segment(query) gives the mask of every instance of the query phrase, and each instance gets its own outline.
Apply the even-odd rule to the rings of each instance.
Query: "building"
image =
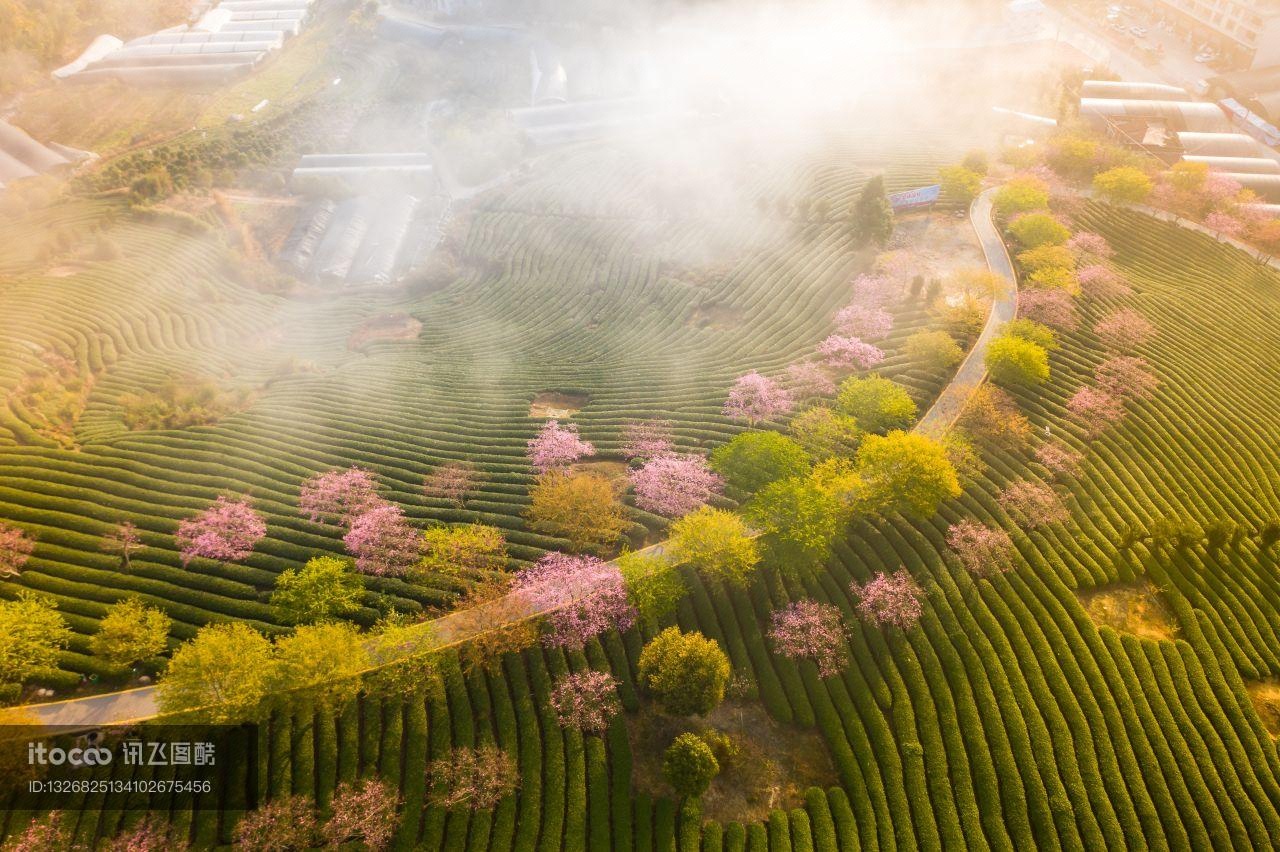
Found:
[[[1154,16],[1173,26],[1176,32],[1196,47],[1208,46],[1214,49],[1230,64],[1236,67],[1255,68],[1280,65],[1280,0],[1147,0]]]

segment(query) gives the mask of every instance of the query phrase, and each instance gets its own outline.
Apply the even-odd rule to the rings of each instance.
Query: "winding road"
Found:
[[[1001,324],[1016,317],[1018,297],[1016,279],[1010,257],[992,218],[991,196],[996,192],[993,187],[981,193],[972,203],[969,213],[971,223],[980,242],[989,268],[1007,282],[997,294],[981,334],[954,376],[916,426],[916,431],[931,437],[941,437],[952,427],[965,405],[986,377],[985,358],[987,348]],[[146,721],[159,715],[155,686],[144,686],[116,692],[11,708],[9,712],[33,714],[41,724],[90,728]],[[461,644],[496,627],[541,615],[521,599],[510,596],[480,606],[451,613],[423,624],[424,645],[416,650],[437,650]],[[664,543],[658,543],[642,551],[658,555],[664,550]]]

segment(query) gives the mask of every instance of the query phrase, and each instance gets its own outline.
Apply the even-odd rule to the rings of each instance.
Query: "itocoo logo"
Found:
[[[60,766],[64,764],[75,766],[104,766],[111,763],[113,756],[109,748],[95,747],[63,749],[57,747],[49,748],[42,742],[37,743],[28,743],[28,761],[30,765],[51,765]]]

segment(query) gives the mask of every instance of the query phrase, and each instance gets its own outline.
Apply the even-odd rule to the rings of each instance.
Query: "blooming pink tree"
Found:
[[[8,838],[4,848],[8,852],[55,852],[72,849],[74,820],[69,827],[60,811],[52,811],[42,817],[33,817],[24,829]]]
[[[1084,427],[1088,436],[1096,438],[1124,417],[1123,401],[1103,390],[1085,385],[1079,389],[1066,404],[1074,419]]]
[[[1131,293],[1131,289],[1118,274],[1108,267],[1103,265],[1091,265],[1082,268],[1077,271],[1076,277],[1082,292],[1086,297],[1096,300],[1109,300],[1123,297]]]
[[[567,674],[557,679],[549,697],[549,703],[560,724],[564,727],[591,733],[601,733],[607,730],[611,719],[622,710],[617,690],[618,681],[606,672],[589,670]]]
[[[1063,522],[1069,518],[1069,511],[1052,488],[1044,483],[1032,480],[1018,480],[1004,488],[997,500],[1010,516],[1022,526],[1029,528],[1037,528],[1051,524]]]
[[[354,518],[343,540],[348,552],[356,557],[356,568],[362,573],[375,576],[401,576],[420,557],[418,533],[404,516],[403,510],[398,506],[383,502]]]
[[[1238,237],[1245,232],[1245,223],[1229,213],[1214,211],[1205,216],[1203,223],[1209,229],[1228,237]]]
[[[947,544],[956,554],[967,571],[979,577],[989,577],[1009,570],[1013,567],[1014,545],[1008,533],[1002,529],[985,525],[973,520],[963,520],[949,527],[946,538]]]
[[[786,371],[787,382],[790,393],[797,398],[802,398],[814,396],[826,396],[834,393],[836,389],[835,383],[822,364],[807,360],[789,365]]]
[[[1114,251],[1105,238],[1094,232],[1077,232],[1068,241],[1066,245],[1079,258],[1083,259],[1104,260],[1113,256]]]
[[[883,307],[893,302],[901,292],[901,286],[895,278],[896,266],[891,274],[859,275],[852,283],[853,298],[854,302],[873,307]]]
[[[1034,450],[1035,459],[1056,475],[1066,475],[1075,476],[1079,471],[1084,458],[1081,454],[1058,442],[1043,443]]]
[[[1142,314],[1132,309],[1121,309],[1107,315],[1095,325],[1094,331],[1108,349],[1123,352],[1130,352],[1146,344],[1156,332],[1154,325]]]
[[[311,848],[316,839],[317,821],[312,802],[301,794],[272,799],[244,816],[235,827],[233,834],[233,848],[267,850],[303,850]]]
[[[723,407],[723,413],[733,419],[746,420],[752,424],[762,420],[769,420],[789,412],[794,404],[789,393],[775,381],[766,377],[754,370],[737,378]]]
[[[175,839],[169,826],[158,818],[147,816],[123,833],[112,839],[106,846],[106,852],[165,852],[169,850],[182,848],[183,844]]]
[[[1095,370],[1095,378],[1100,388],[1113,396],[1122,400],[1145,400],[1151,398],[1159,384],[1159,380],[1151,371],[1145,359],[1132,356],[1116,356],[1101,363]]]
[[[638,469],[630,471],[630,479],[635,491],[637,506],[667,517],[680,517],[703,505],[712,495],[720,492],[723,487],[723,478],[709,469],[706,460],[699,456],[670,454],[651,459]]]
[[[25,565],[34,550],[35,542],[20,529],[0,523],[0,576],[16,576]]]
[[[332,815],[321,829],[322,836],[330,848],[336,849],[352,843],[360,843],[362,848],[377,852],[389,847],[398,825],[397,811],[400,805],[400,797],[390,783],[377,779],[366,779],[355,783],[345,782],[339,785],[334,795],[331,806]]]
[[[561,425],[555,420],[549,420],[536,437],[528,441],[528,455],[535,470],[540,473],[566,468],[581,458],[593,454],[596,450],[591,443],[582,439],[575,424]]]
[[[866,370],[882,362],[886,354],[877,347],[856,338],[830,334],[819,346],[819,353],[828,365],[837,368],[852,368]]]
[[[647,420],[630,423],[624,428],[622,454],[629,459],[652,459],[669,453],[673,450],[672,421],[661,420]]]
[[[622,574],[617,566],[595,557],[552,552],[544,555],[537,563],[518,572],[512,586],[513,593],[523,599],[532,611],[547,614],[550,630],[544,641],[549,645],[579,650],[593,637],[612,629],[625,630],[635,621],[636,611],[629,602]]]
[[[855,302],[848,305],[838,311],[835,318],[835,325],[840,334],[865,340],[879,340],[888,335],[893,326],[893,316],[883,308],[872,305],[866,305]]]
[[[423,493],[425,497],[448,500],[461,508],[465,507],[467,499],[476,489],[480,476],[479,472],[472,463],[461,461],[443,463],[437,467],[423,480]]]
[[[483,745],[475,748],[455,747],[446,756],[429,763],[427,775],[431,790],[429,799],[433,804],[450,809],[465,807],[474,810],[482,810],[495,807],[507,796],[513,793],[520,786],[520,775],[516,761],[510,753],[494,745]]]
[[[1057,329],[1069,331],[1078,328],[1078,319],[1075,303],[1071,296],[1063,290],[1058,289],[1046,290],[1031,289],[1020,292],[1018,303],[1018,312],[1021,316]]]
[[[179,525],[176,538],[181,550],[181,561],[185,566],[194,558],[200,557],[225,562],[241,560],[248,556],[259,541],[267,534],[266,521],[252,508],[248,498],[230,499],[220,495],[213,505],[194,518],[182,521]]]
[[[376,492],[376,482],[371,472],[356,465],[344,470],[332,470],[315,475],[303,482],[300,492],[299,511],[312,522],[340,523],[347,527],[354,517],[375,506],[380,500]]]
[[[804,599],[792,603],[772,613],[769,634],[778,653],[790,658],[812,660],[817,666],[820,676],[824,678],[836,675],[844,668],[847,658],[847,643],[841,611],[837,606]]]
[[[880,572],[865,584],[851,583],[850,590],[858,599],[857,610],[863,620],[875,626],[891,625],[906,630],[916,625],[923,613],[924,591],[904,567],[890,573]]]
[[[1223,210],[1233,206],[1239,198],[1243,189],[1242,185],[1222,172],[1210,171],[1201,186],[1200,193],[1200,199],[1205,206],[1214,211]]]

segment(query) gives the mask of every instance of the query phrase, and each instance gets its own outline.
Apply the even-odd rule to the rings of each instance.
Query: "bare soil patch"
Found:
[[[392,341],[408,341],[417,339],[422,329],[422,323],[411,315],[404,313],[391,313],[375,317],[364,322],[353,331],[348,340],[348,350],[359,350],[373,342]]]
[[[933,278],[944,279],[958,270],[972,267],[985,268],[985,259],[979,242],[967,217],[956,218],[951,212],[936,211],[925,213],[909,214],[899,218],[896,227],[903,235],[903,248],[909,251],[913,262],[926,280]]]
[[[1081,601],[1087,613],[1098,625],[1105,625],[1144,638],[1159,640],[1170,640],[1176,637],[1177,625],[1171,612],[1159,594],[1159,590],[1148,580],[1144,578],[1132,583],[1114,584],[1088,591],[1080,594]]]
[[[698,328],[732,329],[739,326],[743,319],[742,309],[714,302],[697,306],[690,315],[689,325]]]
[[[708,820],[751,822],[766,820],[771,809],[803,807],[803,794],[810,786],[827,787],[839,782],[825,743],[817,731],[784,724],[773,719],[758,702],[729,699],[703,719],[666,716],[648,701],[636,715],[628,717],[628,730],[633,759],[633,786],[656,796],[674,798],[674,793],[662,777],[662,753],[678,734],[690,731],[698,733],[716,732],[727,735],[735,754],[721,761],[721,771],[702,798],[703,814]]]
[[[1246,682],[1245,686],[1251,700],[1266,730],[1275,738],[1280,738],[1280,683],[1275,680]]]
[[[569,394],[557,392],[543,392],[536,395],[530,405],[530,417],[553,419],[562,419],[571,417],[582,409],[590,398],[584,394]]]
[[[46,277],[55,278],[64,278],[73,276],[86,271],[86,266],[75,263],[56,266],[50,269],[45,273]]]

